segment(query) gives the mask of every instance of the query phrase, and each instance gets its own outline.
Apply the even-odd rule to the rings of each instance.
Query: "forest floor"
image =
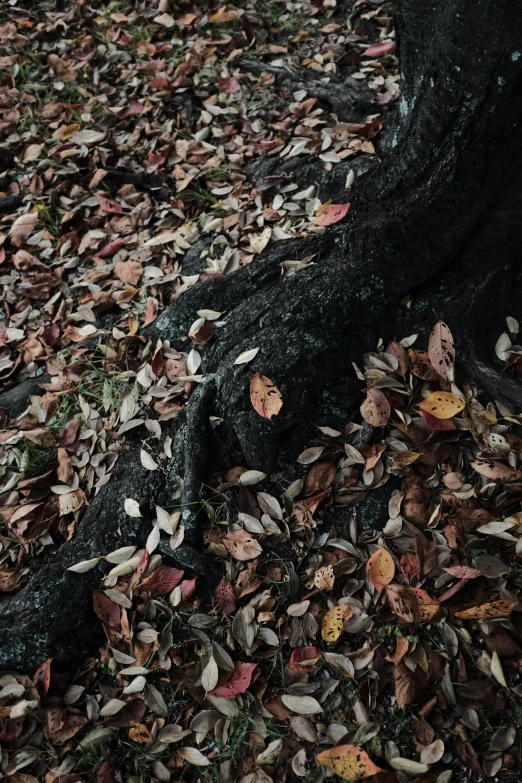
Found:
[[[92,604],[106,635],[106,646],[72,673],[50,659],[27,672],[0,672],[0,772],[11,783],[98,783],[185,780],[266,783],[331,776],[382,783],[448,783],[452,775],[518,780],[521,757],[522,691],[522,588],[521,417],[493,400],[480,400],[476,388],[454,374],[458,337],[436,318],[429,342],[384,334],[372,353],[352,357],[361,386],[361,413],[341,431],[325,423],[281,483],[248,465],[209,478],[203,553],[222,565],[224,576],[212,597],[195,575],[167,565],[158,547],[166,539],[173,553],[184,539],[182,510],[157,508],[143,549],[126,546],[72,566],[77,576],[100,569]],[[196,311],[184,334],[153,343],[146,330],[186,289],[249,264],[274,243],[323,232],[349,215],[350,189],[358,173],[378,159],[400,94],[391,7],[385,2],[247,0],[233,5],[216,2],[66,2],[64,11],[49,2],[15,1],[0,10],[0,282],[4,312],[0,328],[0,594],[19,590],[50,552],[75,536],[77,522],[106,483],[121,453],[139,447],[143,468],[161,476],[171,457],[172,441],[165,428],[205,378],[205,344],[218,339],[225,313],[219,309]],[[276,417],[285,402],[275,379],[256,372],[249,381],[252,406],[263,419]],[[345,200],[331,205],[314,183],[303,189],[293,175],[306,169],[341,173]],[[513,376],[522,371],[516,319],[506,312],[506,332],[498,335],[497,358]],[[384,487],[387,522],[373,527],[359,525],[358,504]],[[313,257],[281,262],[281,276],[299,274],[315,261]],[[124,507],[130,517],[142,516],[138,486]],[[254,345],[234,362],[249,365],[260,350]],[[346,104],[344,89],[348,82],[356,103]]]

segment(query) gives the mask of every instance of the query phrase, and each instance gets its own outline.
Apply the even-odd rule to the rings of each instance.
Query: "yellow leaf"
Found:
[[[461,619],[479,620],[504,617],[508,617],[516,604],[505,600],[500,600],[486,603],[457,612],[455,612],[455,616]]]
[[[412,592],[417,600],[418,616],[418,621],[422,623],[431,621],[440,609],[440,603],[437,598],[430,596],[425,590],[418,588],[409,588],[411,594]]]
[[[379,548],[369,559],[367,563],[368,576],[374,587],[380,591],[383,587],[391,582],[395,573],[395,567],[393,559],[388,551],[384,548]]]
[[[261,416],[269,419],[273,416],[278,414],[283,404],[282,396],[280,391],[270,379],[258,372],[253,377],[250,386],[250,396],[252,404],[257,413]]]
[[[341,634],[346,623],[352,615],[352,610],[348,605],[344,604],[335,607],[327,612],[324,616],[322,624],[322,637],[324,641],[331,642],[337,641]]]
[[[316,756],[316,759],[324,766],[331,768],[333,772],[345,780],[354,781],[362,780],[378,773],[383,770],[373,762],[365,751],[358,747],[353,745],[340,745],[324,751]]]
[[[451,418],[465,408],[465,401],[459,396],[450,392],[435,392],[430,395],[419,403],[418,407],[435,417],[439,419],[447,419]]]

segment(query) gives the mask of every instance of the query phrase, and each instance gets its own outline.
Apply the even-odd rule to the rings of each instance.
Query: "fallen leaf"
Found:
[[[344,204],[330,204],[316,216],[312,218],[311,222],[319,226],[328,226],[337,223],[345,217],[350,207],[350,203]]]
[[[236,695],[243,693],[248,689],[251,683],[254,672],[258,664],[235,662],[233,671],[224,673],[219,684],[210,694],[214,697],[223,698],[228,700],[234,699]]]
[[[224,576],[216,588],[212,598],[212,603],[215,614],[221,617],[225,617],[233,613],[236,608],[236,599],[234,589],[232,584],[228,578]]]
[[[367,389],[367,396],[360,408],[361,414],[367,423],[375,427],[385,426],[388,422],[391,411],[389,403],[383,392],[378,389],[372,388]]]
[[[438,419],[450,419],[465,408],[465,401],[459,396],[450,392],[433,392],[418,404],[418,407]]]
[[[356,781],[376,775],[382,771],[370,758],[362,748],[350,744],[346,745],[339,745],[319,753],[316,758],[322,765],[330,768],[335,774],[344,779],[350,781]]]
[[[288,694],[284,694],[281,698],[284,705],[293,712],[304,715],[315,714],[323,711],[319,703],[312,696],[296,696]]]
[[[229,531],[223,539],[223,543],[229,553],[236,559],[242,561],[247,561],[258,557],[262,552],[262,548],[258,541],[242,529]]]
[[[315,587],[321,590],[333,590],[335,579],[334,574],[333,565],[329,565],[316,570],[314,576],[314,583]]]
[[[322,623],[322,637],[324,641],[331,642],[337,641],[341,634],[346,623],[352,615],[352,611],[350,606],[346,604],[341,604],[331,609],[324,615]]]
[[[264,418],[270,419],[273,416],[278,414],[283,404],[282,396],[280,391],[270,379],[258,372],[254,376],[251,381],[250,388],[250,396],[252,404],[257,413]]]
[[[447,379],[455,360],[455,349],[452,335],[450,329],[443,321],[439,321],[434,327],[430,335],[429,342],[428,353],[431,364],[441,378]]]
[[[379,548],[369,559],[367,563],[367,568],[369,579],[376,589],[381,590],[392,581],[395,574],[395,565],[392,557],[388,551],[384,548]]]
[[[505,600],[499,600],[491,602],[484,603],[468,609],[455,612],[455,616],[461,619],[478,620],[483,620],[505,617],[509,617],[517,603],[509,602]]]

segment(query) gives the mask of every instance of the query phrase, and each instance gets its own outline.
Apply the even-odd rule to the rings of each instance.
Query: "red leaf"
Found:
[[[169,593],[179,584],[184,575],[184,571],[166,566],[161,566],[144,580],[139,588],[140,592],[145,591],[162,595]]]
[[[447,431],[456,429],[456,425],[452,419],[440,419],[425,411],[420,411],[426,423],[432,430],[439,431]]]
[[[124,243],[123,239],[118,238],[109,243],[102,248],[96,255],[101,258],[109,257],[114,255],[120,250]]]
[[[328,226],[337,223],[345,217],[350,207],[350,203],[345,204],[331,204],[322,211],[320,215],[312,218],[311,222],[320,226]]]
[[[100,768],[96,779],[96,783],[116,783],[110,766],[108,761],[104,761]]]
[[[104,625],[117,629],[120,627],[121,619],[121,607],[113,601],[104,593],[97,591],[93,591],[93,607],[96,614]]]
[[[145,549],[142,553],[139,559],[137,567],[137,572],[138,576],[142,576],[146,570],[149,562],[149,552]]]
[[[233,699],[237,695],[245,692],[250,685],[254,671],[257,667],[257,664],[253,664],[236,662],[234,672],[226,672],[221,679],[221,683],[211,692],[213,696],[220,697],[227,699]]]
[[[136,114],[140,114],[143,112],[144,108],[143,104],[139,101],[135,101],[130,103],[127,107],[122,108],[116,115],[120,118],[126,118],[132,116]]]
[[[94,194],[102,210],[107,213],[122,214],[123,212],[121,205],[111,200],[110,200],[99,194]]]
[[[372,45],[365,50],[362,54],[363,57],[368,57],[375,58],[394,51],[396,44],[394,41],[377,44]]]
[[[53,658],[49,658],[43,663],[40,666],[35,673],[33,678],[33,682],[37,689],[42,700],[46,696],[49,688],[50,682],[51,671],[50,671]]]
[[[231,94],[236,93],[241,91],[241,87],[238,81],[233,77],[219,77],[219,84],[220,90],[226,94]]]
[[[197,578],[195,576],[193,579],[189,579],[181,581],[180,588],[183,601],[187,601],[195,592],[196,582]]]
[[[321,649],[314,646],[305,646],[294,650],[291,654],[289,664],[291,668],[300,673],[310,673],[313,669],[313,665],[322,657],[323,653]]]
[[[212,603],[214,611],[217,616],[224,617],[233,613],[236,608],[236,598],[233,586],[229,579],[225,575],[218,585],[212,598]]]

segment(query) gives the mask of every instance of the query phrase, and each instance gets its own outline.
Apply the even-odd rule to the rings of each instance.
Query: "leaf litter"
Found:
[[[519,415],[477,397],[476,387],[454,378],[455,343],[447,324],[437,322],[423,351],[410,336],[369,353],[356,373],[365,386],[360,415],[380,436],[355,447],[356,420],[343,433],[327,425],[296,461],[297,476],[282,493],[262,471],[243,469],[214,483],[204,552],[222,561],[225,574],[209,603],[197,578],[164,564],[158,546],[163,531],[177,547],[184,540],[180,511],[157,510],[144,550],[128,546],[70,566],[78,579],[104,561],[112,566],[93,594],[93,609],[103,626],[108,644],[76,673],[64,675],[48,660],[33,674],[0,674],[0,727],[3,776],[14,783],[135,779],[136,770],[152,780],[192,779],[254,782],[284,779],[288,773],[321,780],[325,766],[346,780],[403,781],[405,775],[447,783],[458,762],[478,775],[518,770],[521,641],[518,560],[522,553]],[[139,436],[145,469],[162,472],[170,447],[161,425],[177,415],[204,376],[205,344],[219,337],[221,305],[194,313],[183,348],[148,343],[142,333],[174,299],[209,277],[226,275],[283,239],[310,235],[350,217],[349,203],[321,204],[314,187],[301,192],[290,176],[267,202],[268,181],[254,187],[244,174],[246,165],[265,156],[286,160],[302,155],[331,169],[357,155],[374,155],[381,115],[358,124],[341,122],[303,89],[289,95],[268,70],[258,76],[248,69],[249,39],[274,69],[286,63],[326,76],[349,66],[354,77],[366,80],[382,109],[399,95],[390,8],[362,11],[361,20],[375,19],[382,38],[368,46],[361,26],[335,13],[335,4],[287,4],[267,35],[264,4],[184,6],[182,13],[163,0],[159,4],[79,3],[63,12],[12,3],[9,19],[0,25],[4,177],[12,208],[2,212],[0,267],[6,318],[2,325],[1,381],[4,388],[29,378],[41,378],[45,393],[13,420],[2,410],[2,516],[0,592],[17,591],[48,546],[74,536],[79,515],[106,482],[130,438]],[[245,345],[234,364],[255,364],[250,390],[254,411],[270,420],[285,404],[276,382],[263,374],[263,354]],[[357,504],[390,481],[389,519],[382,530],[359,530]],[[512,372],[522,375],[518,320],[509,315],[495,354]],[[330,507],[354,512],[342,530],[325,521]],[[295,274],[314,261],[283,261],[283,275]],[[139,498],[126,499],[124,513],[141,517]],[[199,264],[184,263],[189,251],[197,253]],[[347,172],[347,195],[355,176]]]

